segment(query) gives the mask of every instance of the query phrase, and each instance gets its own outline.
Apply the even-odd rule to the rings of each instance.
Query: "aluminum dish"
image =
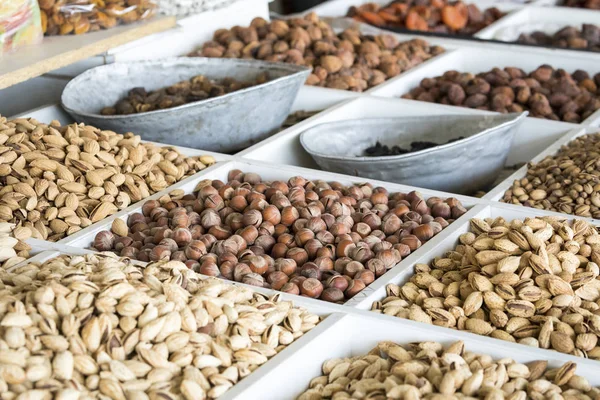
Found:
[[[320,124],[303,132],[300,137],[300,143],[322,169],[329,171],[455,193],[470,194],[491,185],[504,167],[516,129],[528,113],[478,116],[464,115],[442,115],[429,118],[415,117],[363,119]],[[443,143],[462,136],[461,140],[416,152],[401,155],[372,157],[363,156],[365,150],[377,142],[390,146],[395,145],[405,146],[416,140]]]
[[[110,64],[90,69],[69,82],[63,91],[61,101],[64,108],[77,121],[121,133],[132,132],[139,134],[146,140],[219,152],[235,152],[266,138],[278,128],[288,115],[297,93],[309,74],[308,67],[251,60],[179,57],[160,60]],[[166,109],[137,114],[104,116],[99,113],[103,107],[111,106],[124,97],[131,88],[142,87],[149,91],[165,87],[201,74],[213,79],[231,77],[243,81],[253,80],[264,71],[268,73],[270,81],[221,96]]]

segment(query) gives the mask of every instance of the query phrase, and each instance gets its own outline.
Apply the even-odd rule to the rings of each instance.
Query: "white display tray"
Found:
[[[295,125],[248,148],[237,154],[242,157],[258,160],[268,160],[273,163],[293,165],[310,168],[319,168],[312,158],[301,145],[299,139],[301,133],[311,127],[322,123],[366,118],[418,116],[426,116],[450,114],[474,114],[472,109],[394,98],[393,99],[365,96],[344,102]],[[534,118],[527,118],[515,134],[512,147],[507,160],[507,165],[513,165],[519,163],[526,163],[552,143],[574,129],[578,129],[578,125]],[[477,114],[492,114],[489,112],[475,110]]]
[[[400,97],[419,85],[422,79],[440,76],[445,72],[451,70],[456,70],[460,72],[466,72],[477,73],[489,71],[494,68],[517,67],[528,73],[545,64],[550,65],[555,68],[562,68],[571,73],[579,69],[586,71],[593,76],[600,71],[597,54],[581,52],[570,52],[566,54],[561,50],[546,49],[521,46],[507,46],[500,48],[496,47],[492,49],[480,47],[476,48],[464,48],[443,54],[427,63],[417,66],[396,78],[372,89],[369,94],[385,97]],[[581,123],[593,124],[600,119],[600,109],[593,114]],[[468,109],[473,113],[481,113],[481,110]]]
[[[285,301],[292,301],[295,306],[301,307],[312,313],[320,316],[322,320],[317,326],[329,326],[334,322],[344,316],[343,312],[347,309],[341,306],[324,302],[307,302],[304,297],[286,295],[272,290],[245,285],[234,282],[226,281],[231,285],[247,287],[254,291],[270,296],[277,294],[282,294],[281,298]],[[227,392],[219,399],[231,399],[236,398],[234,394],[242,391],[254,381],[256,381],[255,374],[262,374],[262,370],[266,369],[269,370],[269,365],[277,365],[283,362],[291,356],[295,352],[314,340],[318,340],[318,336],[321,330],[314,328],[297,339],[276,355],[271,358],[251,374],[240,381]],[[93,251],[55,244],[48,245],[43,243],[36,248],[41,251],[29,259],[11,268],[13,270],[28,263],[42,263],[58,256],[63,255],[83,255],[93,253]],[[142,265],[145,263],[133,261]],[[233,391],[233,395],[228,393]]]
[[[389,4],[391,0],[331,0],[322,3],[307,10],[301,13],[304,15],[311,12],[315,12],[319,17],[345,17],[349,8],[352,6],[359,6],[366,3],[375,3],[383,6]],[[492,7],[496,7],[502,11],[507,12],[520,9],[524,6],[516,2],[487,0],[467,0],[467,4],[475,4],[483,11],[488,8]]]
[[[562,146],[567,144],[577,137],[581,136],[588,133],[599,133],[599,129],[592,127],[588,127],[586,130],[585,128],[574,130],[557,141],[548,147],[534,158],[530,162],[535,163],[542,161],[545,157],[555,155]],[[527,165],[525,165],[504,180],[482,198],[489,200],[500,202],[502,199],[505,192],[510,189],[514,181],[525,177],[527,172]],[[527,210],[531,210],[533,208],[527,208]]]
[[[573,26],[581,30],[581,24],[600,24],[600,12],[585,9],[562,7],[551,7],[529,6],[510,14],[479,32],[476,36],[482,39],[500,40],[510,42],[516,41],[521,33],[531,33],[539,30],[551,35],[563,28],[567,26]]]
[[[228,172],[234,169],[238,169],[244,172],[253,172],[259,174],[263,180],[281,180],[285,181],[294,176],[302,176],[311,180],[337,181],[344,185],[367,181],[376,186],[383,186],[391,192],[409,192],[416,189],[414,187],[372,180],[368,180],[350,176],[290,166],[279,166],[274,169],[272,164],[249,160],[238,159],[233,161],[213,166],[193,176],[170,187],[169,191],[175,189],[180,189],[187,193],[191,193],[198,182],[207,179],[215,179],[226,181]],[[129,215],[135,212],[141,212],[141,207],[145,201],[158,198],[166,192],[162,192],[152,196],[63,239],[57,243],[79,248],[90,248],[97,233],[104,230],[110,230],[113,220],[119,218],[126,222]],[[436,196],[444,198],[453,197],[459,199],[466,208],[470,208],[477,204],[483,204],[484,200],[425,189],[418,189],[425,198]],[[412,254],[418,254],[435,245],[436,241],[430,240]],[[394,267],[378,279],[384,281],[389,274],[393,274]],[[307,302],[323,303],[323,301],[305,298]],[[443,235],[447,228],[436,236]],[[354,297],[359,299],[363,292]]]
[[[326,360],[365,355],[381,341],[390,341],[400,344],[428,341],[442,342],[446,346],[462,339],[468,352],[491,355],[495,360],[509,358],[521,363],[543,360],[547,360],[550,368],[556,368],[571,360],[579,365],[575,373],[587,378],[592,386],[600,385],[600,363],[548,350],[542,350],[472,334],[406,320],[364,312],[353,312],[343,315],[332,315],[310,332],[315,339],[303,342],[303,347],[298,346],[284,358],[279,358],[277,362],[269,362],[224,395],[221,399],[259,400],[292,400],[308,388],[311,380],[322,375],[322,365]]]

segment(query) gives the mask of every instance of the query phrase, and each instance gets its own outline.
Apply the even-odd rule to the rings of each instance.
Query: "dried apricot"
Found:
[[[406,28],[412,30],[428,31],[428,24],[418,13],[414,11],[410,11],[405,21]]]

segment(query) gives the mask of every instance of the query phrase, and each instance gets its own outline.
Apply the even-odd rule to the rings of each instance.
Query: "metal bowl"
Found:
[[[266,138],[278,128],[288,115],[297,93],[309,74],[307,67],[281,63],[272,63],[253,60],[179,57],[167,59],[105,65],[88,70],[69,82],[62,93],[62,105],[76,121],[119,132],[133,132],[140,135],[146,140],[219,152],[235,152]],[[266,71],[269,77],[268,82],[221,96],[166,109],[136,114],[105,116],[99,114],[102,108],[113,105],[119,100],[125,97],[131,88],[142,87],[149,91],[165,87],[201,74],[213,79],[232,77],[241,81],[251,81]]]
[[[469,194],[491,185],[504,167],[516,128],[526,118],[527,112],[520,114],[504,114],[480,116],[450,115],[433,116],[429,118],[415,117],[363,119],[319,124],[301,133],[300,143],[322,169],[362,177],[463,194]],[[408,148],[412,141],[430,141],[442,144],[462,136],[461,140],[416,152],[394,156],[364,157],[364,150],[378,142],[389,146],[398,145]]]

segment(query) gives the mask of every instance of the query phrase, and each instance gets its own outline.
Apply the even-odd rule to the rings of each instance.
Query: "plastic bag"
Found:
[[[40,43],[43,38],[41,23],[40,10],[36,0],[0,0],[0,55],[28,45]]]
[[[41,9],[42,27],[45,35],[58,35],[79,34],[111,28],[121,23],[130,23],[146,19],[154,15],[157,7],[152,1],[148,0],[38,0]]]

